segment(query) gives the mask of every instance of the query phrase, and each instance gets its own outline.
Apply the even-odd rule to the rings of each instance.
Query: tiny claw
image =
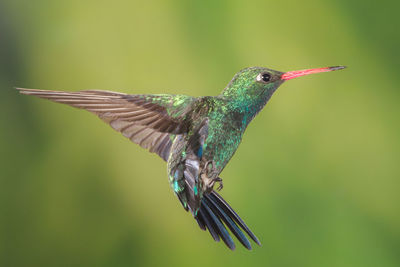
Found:
[[[217,188],[217,191],[221,191],[223,188],[223,183],[221,182]]]
[[[223,188],[223,183],[222,178],[218,177],[215,179],[216,180],[214,181],[219,183],[219,186],[217,187],[217,191],[221,191]]]

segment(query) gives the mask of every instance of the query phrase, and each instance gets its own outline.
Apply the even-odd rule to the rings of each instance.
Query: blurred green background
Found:
[[[293,1],[99,1],[1,0],[0,5],[0,172],[0,266],[223,266],[400,266],[400,131],[399,82],[400,42],[398,13],[399,1]],[[169,187],[165,162],[121,136],[90,113],[16,93],[13,86],[65,90],[102,89],[133,93],[178,93],[198,96],[218,94],[239,69],[250,66],[264,66],[283,71],[347,64],[348,69],[335,73],[313,75],[285,83],[249,127],[238,151],[222,174],[225,186],[222,194],[238,212],[264,244],[249,252],[238,244],[235,253],[212,240],[208,233],[200,231],[194,220],[183,209]]]

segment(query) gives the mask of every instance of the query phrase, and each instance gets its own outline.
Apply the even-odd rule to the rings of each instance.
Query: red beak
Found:
[[[302,76],[310,74],[318,73],[323,72],[327,72],[331,71],[340,70],[346,68],[345,66],[334,66],[332,67],[318,68],[314,69],[310,69],[295,71],[291,71],[284,73],[281,77],[282,80],[288,80]]]

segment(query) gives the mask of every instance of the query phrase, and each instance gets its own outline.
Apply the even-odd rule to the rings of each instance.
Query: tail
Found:
[[[215,241],[220,241],[220,237],[231,250],[235,250],[235,245],[225,226],[226,225],[230,230],[245,247],[250,250],[252,249],[250,242],[242,231],[243,229],[253,241],[259,245],[262,245],[258,239],[251,231],[239,216],[221,196],[213,190],[210,194],[205,194],[202,199],[201,205],[197,215],[195,218],[199,226],[203,230],[209,229],[208,230]]]

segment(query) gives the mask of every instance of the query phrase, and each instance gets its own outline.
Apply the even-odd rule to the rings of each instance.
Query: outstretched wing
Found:
[[[114,129],[120,132],[132,141],[149,150],[156,153],[167,162],[172,142],[176,135],[186,133],[189,127],[188,115],[191,105],[196,100],[193,97],[181,95],[170,95],[166,94],[154,95],[131,95],[115,92],[96,90],[90,90],[70,92],[42,90],[17,88],[22,94],[33,95],[56,102],[70,105],[77,108],[84,109],[93,113],[106,122]]]

